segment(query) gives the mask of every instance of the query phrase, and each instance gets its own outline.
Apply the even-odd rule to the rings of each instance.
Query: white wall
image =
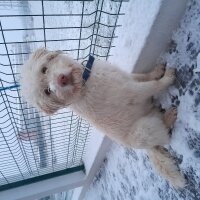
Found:
[[[159,11],[152,26],[148,36],[142,49],[134,67],[134,71],[137,72],[147,72],[151,70],[155,65],[158,60],[159,56],[166,50],[169,45],[170,40],[173,32],[177,28],[184,13],[186,8],[187,0],[163,0],[160,7]]]

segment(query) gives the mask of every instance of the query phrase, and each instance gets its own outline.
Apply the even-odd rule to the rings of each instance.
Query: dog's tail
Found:
[[[186,182],[185,178],[184,177],[180,172],[178,169],[177,164],[176,166],[175,161],[171,156],[167,149],[161,146],[156,146],[148,150],[148,152],[149,156],[155,167],[163,177],[164,177],[176,188],[182,188],[185,186]]]

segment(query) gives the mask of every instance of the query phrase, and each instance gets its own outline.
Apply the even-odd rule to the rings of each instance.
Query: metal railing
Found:
[[[85,1],[61,1],[33,0],[31,1],[0,1],[0,104],[0,191],[27,184],[79,170],[84,170],[84,166],[82,160],[89,136],[90,126],[85,120],[66,108],[51,117],[48,117],[38,112],[27,104],[20,96],[20,88],[18,83],[19,71],[20,67],[28,58],[29,54],[40,47],[45,47],[51,50],[61,50],[65,52],[69,52],[75,59],[87,59],[91,53],[96,57],[100,57],[106,60],[110,55],[110,50],[112,46],[112,41],[115,37],[115,32],[118,16],[124,14],[120,12],[122,1],[101,0]]]

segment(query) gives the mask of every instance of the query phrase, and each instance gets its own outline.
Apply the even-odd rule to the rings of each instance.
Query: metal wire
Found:
[[[24,101],[20,95],[20,88],[18,83],[20,66],[28,59],[29,54],[33,52],[39,47],[43,46],[51,50],[61,50],[65,52],[69,52],[78,60],[83,59],[87,59],[91,53],[96,57],[100,57],[106,59],[110,56],[110,48],[115,47],[111,44],[115,37],[115,28],[121,26],[117,24],[118,15],[124,15],[120,12],[122,1],[103,0],[75,1],[58,1],[42,0],[22,1],[18,0],[16,1],[0,1],[0,89],[0,187],[0,191],[46,179],[52,177],[84,169],[83,160],[84,153],[88,142],[90,130],[90,125],[84,120],[68,109],[61,110],[58,114],[48,117],[38,112]]]

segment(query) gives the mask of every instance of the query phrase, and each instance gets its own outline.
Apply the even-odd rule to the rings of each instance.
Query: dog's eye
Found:
[[[44,91],[44,92],[48,97],[51,93],[51,92],[50,88],[46,88]]]
[[[45,74],[47,70],[47,67],[43,67],[41,71],[44,75]]]

